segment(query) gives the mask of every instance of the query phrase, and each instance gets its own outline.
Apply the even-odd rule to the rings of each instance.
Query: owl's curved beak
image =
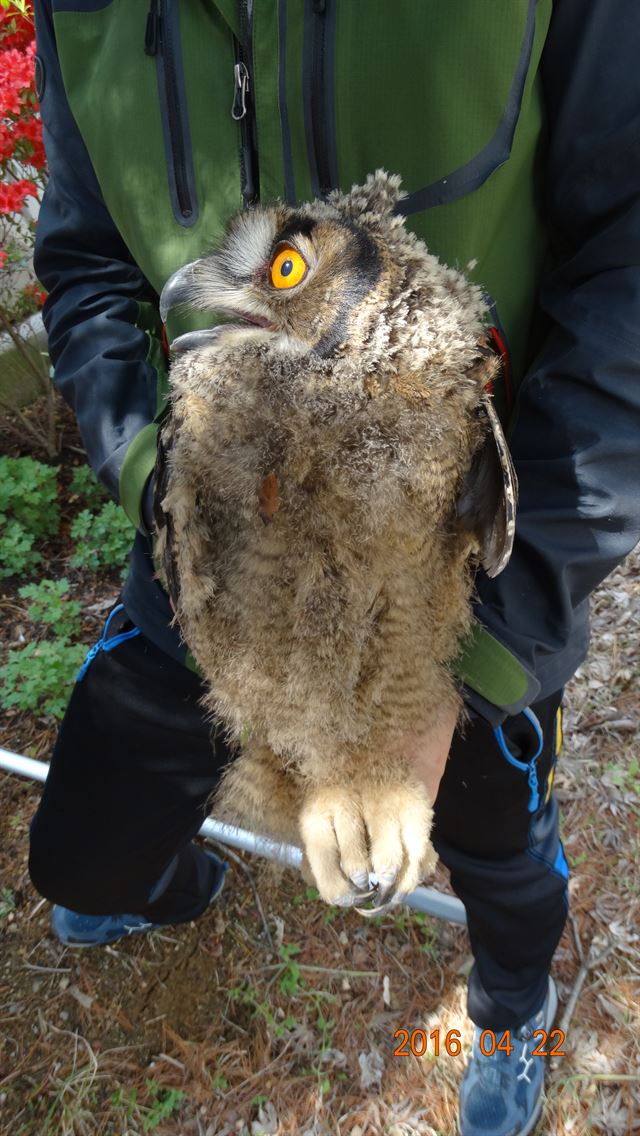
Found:
[[[193,302],[196,286],[194,269],[201,264],[201,260],[196,260],[180,268],[172,274],[166,282],[160,295],[159,308],[161,319],[164,324],[169,311],[181,304]]]

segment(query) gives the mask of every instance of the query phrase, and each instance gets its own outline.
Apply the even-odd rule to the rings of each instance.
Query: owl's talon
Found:
[[[380,887],[378,891],[378,897],[380,905],[385,906],[388,904],[392,903],[397,893],[396,884],[397,878],[395,875],[389,884],[383,887]]]
[[[363,908],[356,906],[354,908],[361,916],[368,918],[385,913],[398,904],[401,894],[400,892],[398,900],[394,897],[390,900],[370,908]]]
[[[373,888],[366,892],[352,892],[344,894],[333,900],[334,905],[342,907],[354,907],[359,903],[368,901],[372,899],[376,896],[376,889]]]
[[[360,902],[364,902],[368,901],[372,899],[376,896],[377,892],[377,888],[372,886],[368,891],[364,892],[359,892],[354,898],[355,901]]]
[[[409,781],[381,789],[376,785],[353,788],[330,786],[316,786],[306,795],[299,817],[299,828],[304,850],[321,896],[328,903],[344,907],[353,906],[367,917],[386,910],[418,884],[422,868],[430,858],[429,833],[432,813],[426,791],[420,782]],[[374,889],[364,886],[372,872],[378,881]],[[368,912],[363,905],[375,898],[376,907]]]
[[[364,917],[367,918],[383,913],[398,905],[406,893],[396,888],[396,878],[394,877],[393,883],[382,889],[377,883],[366,898],[371,898],[375,897],[377,901],[374,907],[365,908],[355,905],[355,910]]]

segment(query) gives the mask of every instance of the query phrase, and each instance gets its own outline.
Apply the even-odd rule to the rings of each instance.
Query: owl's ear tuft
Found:
[[[378,213],[392,213],[400,199],[407,194],[401,190],[401,176],[396,174],[392,175],[381,169],[379,169],[368,176],[362,189],[363,196],[366,200],[370,211]]]
[[[389,174],[381,168],[369,175],[363,185],[354,185],[349,193],[344,195],[336,194],[331,202],[339,209],[355,219],[362,219],[369,212],[378,216],[393,213],[399,200],[407,194],[401,188],[401,177],[396,174]]]

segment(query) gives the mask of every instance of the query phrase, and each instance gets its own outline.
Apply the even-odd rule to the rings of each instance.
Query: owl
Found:
[[[400,739],[435,726],[444,707],[460,710],[461,702],[451,665],[471,624],[472,575],[479,560],[494,575],[507,560],[513,535],[514,480],[502,434],[486,391],[497,364],[486,344],[486,304],[481,290],[462,273],[441,263],[405,225],[397,210],[401,179],[379,171],[351,191],[294,207],[281,203],[245,210],[233,218],[219,248],[175,273],[162,291],[161,314],[179,305],[211,313],[216,326],[180,336],[172,345],[170,412],[161,431],[156,478],[157,557],[182,635],[206,679],[206,709],[238,746],[238,755],[225,770],[214,805],[215,815],[280,841],[302,843],[309,871],[325,901],[363,908],[376,876],[378,910],[413,889],[436,864],[429,838],[433,807]]]

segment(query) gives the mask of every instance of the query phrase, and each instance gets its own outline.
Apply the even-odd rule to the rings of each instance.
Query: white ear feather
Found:
[[[230,234],[221,251],[220,259],[223,266],[235,276],[248,277],[253,275],[267,259],[275,237],[276,226],[273,212],[252,210],[239,215]]]

